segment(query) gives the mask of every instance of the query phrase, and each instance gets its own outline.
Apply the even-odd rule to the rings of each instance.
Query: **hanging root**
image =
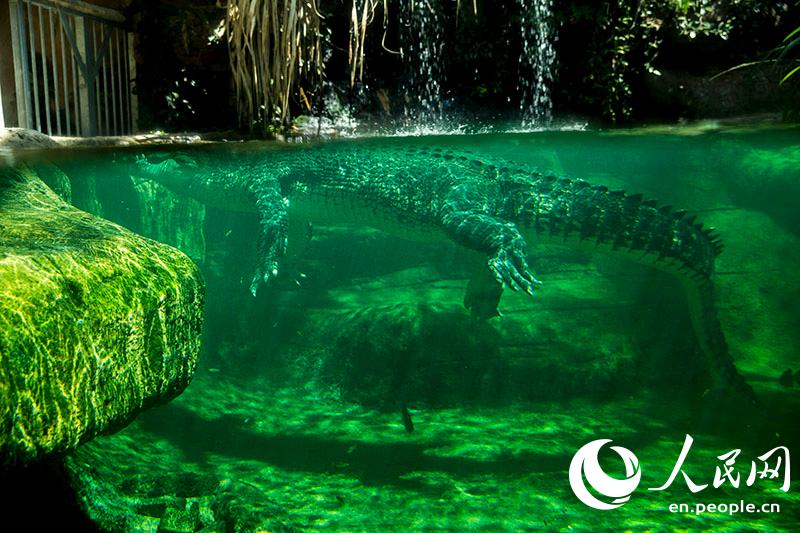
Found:
[[[320,15],[315,0],[229,0],[226,17],[226,29],[240,126],[247,126],[252,129],[259,125],[264,129],[275,121],[287,126],[290,119],[289,102],[295,91],[298,79],[321,77],[323,67],[321,49]]]

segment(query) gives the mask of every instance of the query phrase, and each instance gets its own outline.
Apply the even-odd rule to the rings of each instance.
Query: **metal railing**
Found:
[[[11,29],[17,99],[18,123],[22,126],[51,135],[70,136],[124,135],[135,132],[135,99],[131,93],[133,68],[130,36],[123,26],[124,18],[120,13],[74,0],[9,0]]]

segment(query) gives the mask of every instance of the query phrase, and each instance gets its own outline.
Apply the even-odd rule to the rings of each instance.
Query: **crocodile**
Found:
[[[467,286],[464,304],[477,319],[498,315],[497,306],[504,288],[533,295],[541,285],[528,264],[529,248],[548,243],[619,255],[676,275],[684,286],[697,339],[717,387],[739,391],[756,404],[754,392],[737,371],[728,349],[715,307],[713,278],[715,258],[723,250],[719,235],[687,213],[629,193],[471,152],[422,145],[340,141],[239,153],[220,161],[219,154],[179,152],[139,154],[132,175],[155,180],[170,188],[210,205],[232,210],[257,211],[260,223],[257,266],[250,289],[255,294],[259,286],[277,276],[289,245],[289,220],[331,225],[350,224],[370,226],[402,237],[422,241],[451,240],[484,256],[483,263]]]

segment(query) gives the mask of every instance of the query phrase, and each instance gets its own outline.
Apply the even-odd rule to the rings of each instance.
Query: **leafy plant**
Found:
[[[778,57],[779,59],[783,59],[789,55],[792,50],[795,50],[798,45],[800,45],[800,25],[790,33],[784,39],[782,44],[780,53]],[[789,71],[781,80],[780,84],[782,84],[788,80],[800,70],[800,64]]]
[[[605,2],[595,13],[595,25],[590,54],[587,61],[587,74],[584,82],[590,87],[591,101],[606,121],[616,124],[625,123],[632,119],[634,112],[634,95],[637,85],[657,54],[660,41],[658,31],[660,26],[657,11],[657,3],[653,0],[643,0],[639,2],[635,1]]]

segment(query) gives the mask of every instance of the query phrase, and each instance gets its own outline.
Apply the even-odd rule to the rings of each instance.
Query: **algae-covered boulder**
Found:
[[[25,462],[49,454],[67,451],[99,434],[113,432],[123,427],[142,410],[172,398],[185,388],[193,375],[199,350],[205,287],[196,267],[182,252],[136,235],[112,223],[71,207],[59,198],[27,168],[0,168],[0,464]]]

